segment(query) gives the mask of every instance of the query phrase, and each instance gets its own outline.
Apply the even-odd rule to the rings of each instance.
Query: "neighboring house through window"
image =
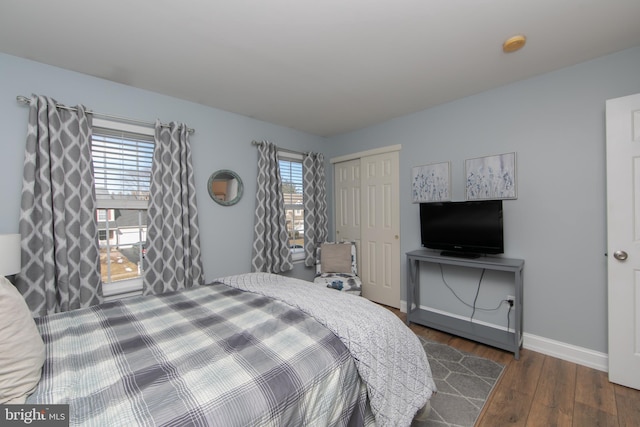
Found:
[[[143,261],[147,229],[147,208],[149,197],[150,178],[154,143],[154,129],[145,127],[94,118],[92,132],[92,153],[97,204],[96,216],[98,223],[101,274],[103,283],[103,293],[105,297],[113,295],[140,291],[142,287]]]
[[[286,215],[286,226],[289,238],[289,242],[294,260],[304,259],[304,216],[303,193],[302,156],[281,151],[279,154],[279,165],[282,182]]]

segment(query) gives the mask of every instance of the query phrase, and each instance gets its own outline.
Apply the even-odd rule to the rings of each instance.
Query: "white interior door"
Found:
[[[363,284],[363,296],[375,302],[398,308],[400,307],[400,251],[399,194],[399,155],[397,151],[368,156],[360,158],[361,180],[361,246],[360,251],[362,260],[360,274]]]
[[[640,94],[606,101],[607,201],[608,245],[608,293],[609,377],[610,381],[640,390]]]
[[[334,164],[334,188],[336,235],[336,241],[344,240],[355,241],[357,250],[357,259],[360,264],[360,228],[361,224],[360,193],[360,158],[348,161],[342,162]]]

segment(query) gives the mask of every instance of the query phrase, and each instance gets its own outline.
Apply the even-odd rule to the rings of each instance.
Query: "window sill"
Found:
[[[105,302],[130,296],[141,295],[142,293],[142,281],[141,277],[136,279],[126,280],[104,284],[102,286],[102,292]]]
[[[294,262],[304,261],[305,258],[304,249],[300,248],[301,249],[296,248],[291,250],[292,260]]]

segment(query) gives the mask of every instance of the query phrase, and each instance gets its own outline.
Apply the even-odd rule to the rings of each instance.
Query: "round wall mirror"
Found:
[[[238,203],[242,196],[243,192],[243,184],[241,179],[238,174],[230,170],[218,170],[211,175],[208,182],[208,191],[211,198],[220,205],[226,206],[230,206]]]

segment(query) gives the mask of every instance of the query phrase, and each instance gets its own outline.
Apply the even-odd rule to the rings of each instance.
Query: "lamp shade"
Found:
[[[21,269],[21,247],[20,243],[21,239],[21,234],[5,234],[0,236],[0,276],[6,276],[18,273]]]

